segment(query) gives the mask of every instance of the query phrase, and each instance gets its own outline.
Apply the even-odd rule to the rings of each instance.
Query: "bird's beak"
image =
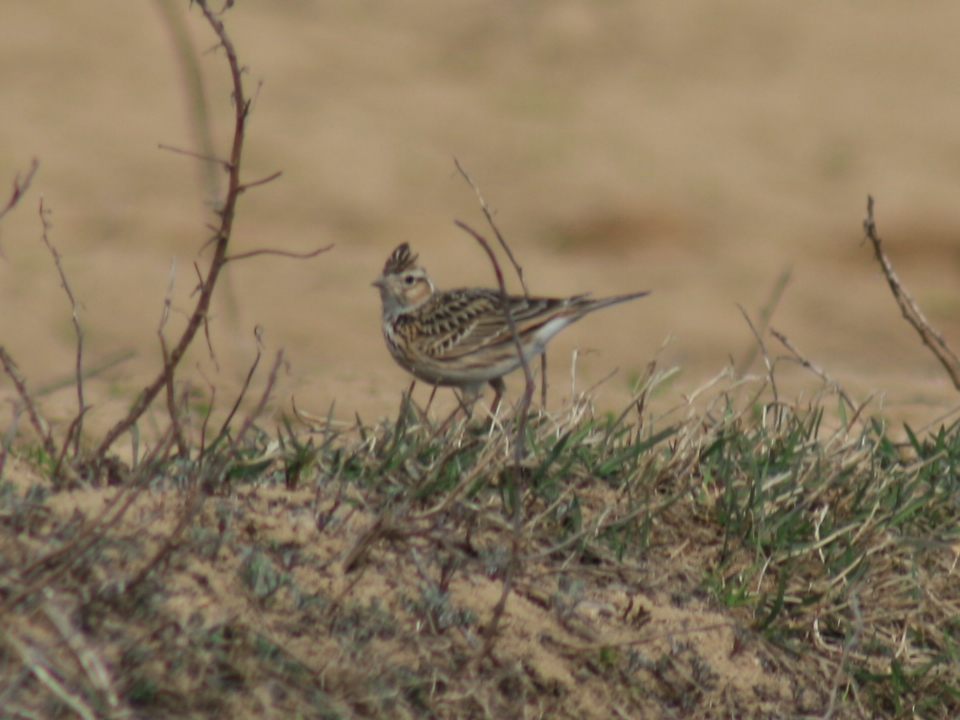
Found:
[[[384,284],[384,281],[382,277],[381,277],[371,283],[371,285],[375,287],[382,288]]]

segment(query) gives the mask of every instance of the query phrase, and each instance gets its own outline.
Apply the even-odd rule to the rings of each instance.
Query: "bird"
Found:
[[[390,254],[379,277],[371,284],[379,289],[382,306],[382,330],[390,354],[401,367],[418,379],[435,386],[450,386],[461,390],[461,404],[470,412],[484,385],[489,384],[496,394],[490,408],[495,415],[505,391],[504,376],[523,365],[504,305],[508,307],[526,362],[544,352],[550,339],[567,326],[592,312],[649,295],[647,291],[596,299],[584,294],[561,298],[506,296],[498,289],[470,288],[438,290],[405,241]]]

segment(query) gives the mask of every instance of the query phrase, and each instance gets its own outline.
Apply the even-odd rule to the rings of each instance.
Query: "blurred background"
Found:
[[[550,352],[551,405],[606,378],[597,392],[601,409],[622,407],[649,361],[680,370],[659,398],[668,406],[747,354],[756,342],[737,304],[757,319],[786,271],[791,274],[770,322],[860,401],[873,395],[886,412],[918,422],[933,420],[956,405],[956,394],[940,367],[902,319],[861,231],[868,192],[875,197],[878,228],[901,278],[948,340],[960,347],[960,3],[944,0],[915,3],[812,0],[808,2],[625,0],[481,1],[241,0],[223,17],[244,65],[253,107],[243,164],[246,182],[283,170],[282,177],[242,196],[232,251],[273,248],[302,253],[333,242],[334,250],[308,261],[266,256],[229,265],[211,312],[212,363],[201,337],[180,373],[205,392],[209,380],[224,399],[237,390],[255,355],[254,326],[262,326],[267,361],[282,347],[288,361],[277,399],[323,416],[335,399],[337,417],[393,415],[409,379],[390,359],[381,339],[379,297],[370,284],[397,243],[409,240],[440,287],[495,284],[481,249],[452,223],[458,218],[487,233],[474,192],[454,169],[456,157],[477,182],[536,294],[654,292],[649,298],[592,316],[556,337]],[[135,355],[87,383],[93,423],[108,425],[160,367],[157,332],[174,259],[172,338],[190,309],[212,217],[209,166],[158,144],[204,152],[196,118],[196,91],[205,93],[214,152],[227,157],[233,119],[227,66],[197,8],[173,0],[5,1],[0,33],[0,190],[37,157],[41,163],[28,196],[0,225],[0,339],[35,389],[71,375],[75,350],[70,307],[41,236],[38,206],[41,195],[86,329],[85,361],[90,367],[130,350]],[[822,383],[811,373],[780,362],[781,391],[812,393]],[[68,389],[44,396],[49,411],[67,417],[75,395]],[[203,86],[191,79],[188,46],[193,46]],[[776,339],[766,338],[771,357],[786,354]],[[523,383],[519,374],[507,379],[513,399]]]

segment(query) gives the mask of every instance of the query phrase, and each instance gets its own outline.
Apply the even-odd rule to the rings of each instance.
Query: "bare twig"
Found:
[[[195,0],[207,21],[219,39],[219,46],[225,51],[232,78],[235,111],[233,141],[228,163],[228,185],[223,204],[218,210],[220,221],[212,239],[215,249],[196,305],[179,340],[165,361],[162,371],[141,393],[132,405],[126,416],[109,430],[95,451],[95,455],[102,458],[121,434],[127,431],[144,413],[162,389],[166,386],[191,344],[197,332],[206,321],[217,280],[225,264],[241,185],[240,178],[241,160],[250,103],[245,94],[242,80],[243,70],[240,64],[233,44],[219,16],[211,9],[207,0]]]
[[[455,166],[460,174],[475,192],[482,211],[490,226],[513,266],[521,284],[525,297],[530,298],[529,290],[525,281],[523,270],[516,260],[509,245],[500,231],[493,218],[493,214],[475,181],[465,170],[457,158],[454,158]],[[541,356],[541,407],[546,410],[547,400],[547,355],[545,351]]]
[[[61,286],[66,293],[71,304],[72,312],[72,320],[75,330],[77,346],[75,356],[75,383],[78,399],[78,411],[74,421],[76,428],[74,436],[74,457],[78,456],[80,451],[80,440],[82,432],[83,417],[87,410],[84,399],[83,384],[84,377],[82,365],[83,351],[83,335],[78,316],[78,305],[71,289],[62,265],[60,255],[56,248],[49,239],[48,233],[51,227],[47,218],[51,211],[45,209],[42,196],[39,205],[39,214],[42,225],[42,239],[52,256],[61,281]],[[70,441],[68,436],[65,446]]]
[[[20,200],[29,187],[39,166],[39,161],[34,157],[26,174],[21,177],[19,172],[15,177],[13,183],[13,190],[10,198],[7,203],[0,211],[0,220],[17,205]],[[2,246],[0,246],[0,257],[2,257]]]
[[[268,183],[281,176],[284,173],[281,171],[277,171],[259,180],[258,180],[243,184],[238,187],[238,192],[243,192],[250,188],[260,186]]]
[[[806,358],[792,343],[783,333],[771,327],[769,330],[772,335],[791,352],[794,360],[803,367],[811,371],[818,376],[835,390],[842,400],[847,403],[851,410],[855,410],[856,406],[848,395],[839,384],[823,369]]]
[[[205,317],[203,322],[204,334],[210,359],[214,364],[215,369],[219,374],[220,368],[210,335],[209,318]],[[201,291],[204,283],[202,273],[197,263],[194,261],[193,266],[198,278],[198,285],[191,297],[197,292]]]
[[[15,363],[4,347],[0,346],[0,359],[7,374],[13,382],[35,431],[40,439],[44,450],[51,459],[57,457],[57,450],[50,433],[49,426],[42,418],[32,397],[28,392],[25,381],[19,372]]]
[[[526,297],[529,297],[529,292],[524,277],[522,268],[517,262],[509,246],[499,230],[493,219],[491,211],[476,183],[460,164],[458,159],[454,158],[455,165],[458,171],[475,192],[482,211],[502,247],[508,256],[517,274]]]
[[[521,484],[523,476],[522,462],[525,455],[526,443],[526,428],[534,387],[533,379],[509,305],[508,296],[502,272],[495,255],[484,237],[461,221],[457,220],[456,225],[474,237],[486,251],[495,271],[501,295],[504,310],[515,346],[519,356],[525,377],[525,389],[518,412],[519,416],[515,446],[515,472],[516,490],[513,510],[511,548],[510,558],[500,598],[494,608],[492,616],[484,631],[485,639],[482,648],[474,659],[474,666],[478,667],[481,662],[492,650],[496,641],[498,627],[514,584],[515,578],[519,563],[519,535],[522,525],[523,489]]]
[[[773,367],[766,349],[762,336],[744,308],[738,302],[737,305],[755,337],[759,349],[762,354],[773,393],[775,403],[779,402],[778,394]]]
[[[867,196],[867,216],[863,223],[865,236],[872,244],[876,259],[880,266],[903,316],[918,333],[923,343],[930,349],[949,375],[956,389],[960,390],[960,359],[936,329],[932,327],[910,294],[901,283],[882,247],[881,240],[877,233],[873,215],[873,196]]]
[[[254,410],[249,413],[239,431],[236,438],[237,443],[241,442],[243,438],[257,418],[261,416],[269,399],[272,395],[280,369],[284,364],[284,354],[281,349],[277,354],[275,361],[268,376],[267,384],[262,393],[258,404]]]
[[[253,376],[261,360],[263,347],[262,340],[262,328],[258,325],[254,330],[254,334],[256,342],[256,356],[248,372],[242,387],[234,403],[217,436],[220,437],[226,433],[249,388]]]
[[[496,257],[487,241],[482,235],[460,220],[456,220],[455,224],[476,239],[486,251],[495,271],[501,295],[504,310],[514,343],[520,359],[526,382],[525,390],[519,410],[519,417],[515,455],[516,463],[519,468],[525,454],[525,434],[528,414],[534,387],[533,377],[526,359],[513,316],[509,305],[508,296],[502,272]]]
[[[223,169],[229,172],[231,167],[229,162],[220,158],[191,151],[167,145],[162,143],[157,146],[160,149],[184,155],[208,162],[221,165]]]
[[[172,436],[178,450],[179,458],[189,458],[189,448],[186,442],[180,422],[180,413],[176,397],[174,378],[174,373],[171,371],[166,373],[167,379],[165,383],[167,408],[171,423]],[[164,332],[169,317],[176,274],[176,258],[172,258],[167,291],[165,296],[161,318],[157,331],[165,370],[171,361]]]
[[[72,440],[76,438],[77,444],[79,441],[79,431],[82,424],[82,420],[89,408],[85,407],[82,411],[78,412],[69,426],[62,445],[58,458],[51,474],[55,481],[62,480],[61,470]],[[74,457],[77,458],[78,448],[76,445]]]
[[[270,255],[294,258],[295,259],[310,259],[330,250],[334,247],[332,244],[307,253],[296,253],[288,251],[269,249],[262,249],[229,256],[224,261],[231,262],[261,255]]]

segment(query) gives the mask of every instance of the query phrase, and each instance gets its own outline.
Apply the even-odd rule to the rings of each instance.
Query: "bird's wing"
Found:
[[[462,289],[437,293],[423,309],[420,315],[421,339],[420,350],[429,356],[439,359],[457,358],[499,345],[514,342],[499,291],[483,289]],[[522,342],[548,321],[562,314],[570,305],[572,299],[530,298],[509,295],[508,300],[512,318]]]

